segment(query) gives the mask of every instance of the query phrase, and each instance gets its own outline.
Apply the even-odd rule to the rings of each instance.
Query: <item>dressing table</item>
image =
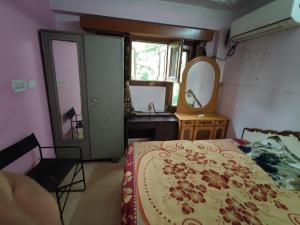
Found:
[[[219,91],[220,70],[217,63],[211,58],[201,56],[194,59],[187,64],[183,72],[183,78],[179,93],[177,108],[175,115],[178,120],[178,139],[186,140],[225,139],[229,119],[226,117],[217,113],[216,108]]]

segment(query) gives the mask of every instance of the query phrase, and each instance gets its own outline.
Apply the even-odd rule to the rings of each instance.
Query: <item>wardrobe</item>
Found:
[[[44,68],[45,80],[48,98],[50,115],[54,144],[58,146],[72,146],[81,148],[84,160],[111,159],[115,161],[122,157],[124,150],[124,127],[123,106],[124,84],[124,42],[123,37],[118,36],[91,34],[80,34],[48,30],[40,30],[39,32]],[[76,151],[69,151],[68,155],[64,155],[58,151],[56,157],[76,157]]]

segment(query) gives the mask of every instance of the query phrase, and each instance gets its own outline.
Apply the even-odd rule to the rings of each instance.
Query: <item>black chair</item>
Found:
[[[0,152],[0,169],[2,169],[27,153],[37,148],[39,149],[40,159],[39,163],[26,174],[38,183],[49,192],[55,192],[58,205],[60,213],[62,224],[64,224],[63,218],[63,214],[70,192],[84,191],[86,187],[82,155],[82,151],[81,148],[74,146],[65,146],[61,147],[57,146],[49,147],[42,147],[39,143],[34,134],[31,135],[12,145],[1,151]],[[54,149],[55,153],[56,153],[58,149],[71,151],[78,150],[78,159],[49,158],[43,158],[43,149]],[[62,182],[71,171],[75,167],[73,174],[69,183],[61,185]],[[77,189],[73,189],[72,186],[79,183],[83,183],[83,188]],[[74,180],[81,170],[82,178],[79,180]],[[66,192],[66,197],[64,201],[61,202],[62,197]]]
[[[83,116],[79,114],[78,113],[77,115],[73,106],[70,110],[65,113],[66,118],[70,120],[72,135],[72,139],[78,139],[79,137],[79,129],[82,129],[83,127],[82,119],[80,119],[78,118]]]

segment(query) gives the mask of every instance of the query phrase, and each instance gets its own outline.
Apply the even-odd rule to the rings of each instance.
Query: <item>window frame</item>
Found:
[[[168,45],[169,44],[162,41],[156,41],[152,39],[137,38],[135,37],[130,39],[130,62],[129,60],[130,68],[130,73],[129,80],[136,81],[142,81],[144,80],[140,80],[132,79],[132,61],[133,59],[132,54],[132,43],[135,42],[151,43],[160,44],[164,44]],[[163,81],[155,80],[147,80],[150,82],[165,82],[166,80],[166,74],[167,68],[165,68],[164,75],[164,79]],[[166,58],[168,58],[168,50],[167,53]]]
[[[184,44],[182,47],[182,51],[181,56],[182,58],[182,53],[185,52],[187,52],[187,61],[186,63],[192,59],[193,53],[193,45],[191,44]],[[176,113],[174,112],[176,112],[177,104],[176,106],[172,105],[173,92],[173,88],[174,84],[172,87],[171,94],[170,93],[171,98],[170,103],[167,108],[168,108],[168,112]],[[181,81],[180,83],[181,77],[184,75],[180,73],[179,72],[178,83],[180,85],[181,85]]]
[[[136,41],[137,42],[142,42],[162,44],[166,44],[168,45],[176,41],[182,41],[182,46],[180,58],[180,65],[181,67],[181,62],[182,52],[187,52],[187,62],[191,60],[193,55],[194,47],[194,42],[191,42],[180,39],[174,39],[158,37],[152,37],[140,35],[130,35],[129,38],[129,47],[128,51],[129,55],[128,65],[129,75],[129,85],[134,86],[161,86],[166,87],[165,106],[165,111],[173,113],[176,111],[177,106],[172,106],[173,90],[173,86],[176,81],[180,84],[180,80],[182,75],[179,70],[178,78],[174,81],[167,80],[166,76],[164,81],[156,81],[158,80],[148,81],[138,80],[132,79],[131,73],[132,61],[132,42]],[[167,51],[167,60],[169,56],[168,53],[170,51]],[[165,69],[166,69],[166,74],[164,75],[167,75],[167,65]]]
[[[167,55],[166,70],[167,68],[166,75],[166,79],[167,81],[176,82],[176,81],[178,82],[179,80],[181,69],[182,53],[184,41],[182,40],[172,41],[168,46]],[[174,60],[178,61],[175,64],[176,67],[174,68],[176,72],[174,77],[170,75],[170,71],[172,70],[173,62],[171,58],[174,49],[177,49],[178,53],[178,58]],[[170,52],[170,56],[169,54]]]
[[[131,73],[132,69],[132,43],[135,42],[153,43],[158,44],[164,44],[168,45],[167,48],[169,48],[169,45],[175,42],[182,42],[181,49],[181,54],[183,50],[184,44],[184,40],[182,39],[174,39],[158,37],[153,37],[138,35],[131,35],[129,38],[129,51],[130,57],[129,64],[129,72],[130,70],[129,76],[129,80],[136,81],[141,81],[139,80],[132,79]],[[148,82],[170,82],[179,81],[180,72],[177,74],[179,74],[178,77],[177,76],[175,80],[170,80],[168,77],[168,69],[169,63],[167,63],[169,59],[169,50],[167,50],[166,60],[167,58],[167,60],[165,68],[164,80],[163,81],[151,80]],[[179,64],[179,69],[180,71],[181,56],[182,54],[180,55]]]

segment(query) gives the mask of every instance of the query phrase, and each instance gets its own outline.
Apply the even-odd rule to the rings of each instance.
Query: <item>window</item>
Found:
[[[173,83],[170,89],[172,96],[169,103],[173,108],[177,106],[177,103],[179,94],[180,84],[182,81],[182,77],[183,71],[189,59],[189,54],[192,47],[184,45],[184,50],[182,41],[178,41],[170,43],[164,43],[145,41],[131,41],[131,81],[144,82],[150,81],[169,82]],[[172,90],[173,85],[173,92]]]
[[[169,44],[152,42],[132,41],[131,64],[131,80],[150,81],[168,81],[177,82],[179,77],[180,66],[181,56],[181,50],[182,42],[177,41]]]
[[[185,51],[185,49],[182,53],[181,59],[181,63],[179,81],[181,84],[182,80],[182,77],[183,71],[185,67],[187,62],[188,62],[188,51]],[[170,105],[174,106],[178,106],[177,105],[179,93],[180,84],[178,84],[180,83],[174,82],[173,87],[172,100],[172,104]]]
[[[182,42],[178,41],[170,44],[169,43],[168,50],[168,63],[167,80],[176,82],[177,81],[178,81],[180,70],[180,66],[182,50]]]
[[[164,81],[165,79],[166,64],[167,50],[167,44],[140,42],[132,41],[132,45],[131,76],[131,80],[156,81]]]

